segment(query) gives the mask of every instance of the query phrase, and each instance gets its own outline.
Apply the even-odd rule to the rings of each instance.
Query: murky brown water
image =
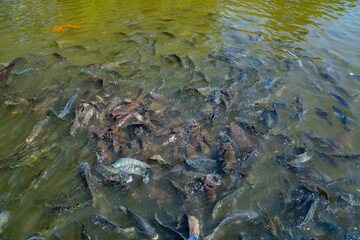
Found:
[[[124,205],[148,220],[162,239],[177,239],[155,221],[155,212],[163,224],[176,228],[180,215],[194,216],[201,224],[201,239],[238,239],[240,231],[255,239],[359,239],[359,149],[360,140],[359,125],[360,48],[358,42],[360,35],[360,9],[357,1],[131,1],[72,1],[4,1],[0,10],[0,69],[18,57],[24,57],[27,62],[17,66],[0,81],[0,157],[1,239],[25,239],[35,236],[51,239],[81,239],[81,232],[74,222],[82,221],[92,239],[147,238],[143,235],[124,234],[105,230],[88,219],[91,214],[100,214],[123,228],[134,226],[128,218],[116,210],[115,206]],[[91,174],[103,181],[95,151],[107,164],[121,157],[132,157],[150,164],[149,181],[137,176],[126,190],[108,179],[103,185],[93,187],[92,195],[81,173],[81,165],[88,161]],[[247,210],[258,216],[253,219],[223,226],[210,235],[226,214]],[[206,166],[190,168],[185,162],[193,157],[207,157],[215,160],[217,165],[206,170]],[[79,87],[79,93],[66,116],[60,119],[56,115]],[[76,114],[85,109],[95,111],[88,123],[80,116],[81,127],[76,128]],[[42,129],[31,141],[29,137],[38,121],[45,123]],[[206,174],[216,174],[217,185],[206,184]],[[128,120],[116,127],[113,122],[125,116]],[[149,159],[160,154],[166,164]],[[129,109],[113,116],[114,107]],[[75,25],[61,30],[55,30],[64,25]],[[221,205],[216,204],[232,193]],[[189,232],[180,228],[186,238]],[[67,59],[54,56],[54,51]],[[210,189],[215,189],[216,201]],[[31,182],[38,175],[39,182]]]

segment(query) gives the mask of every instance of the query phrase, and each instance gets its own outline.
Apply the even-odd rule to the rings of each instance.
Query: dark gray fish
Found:
[[[331,128],[333,124],[332,123],[328,118],[328,113],[324,110],[320,108],[315,108],[315,112],[317,115],[328,123]]]
[[[69,46],[63,49],[64,51],[68,51],[81,50],[86,50],[91,48],[87,46],[77,45],[72,45],[74,46]]]
[[[77,97],[80,90],[80,88],[77,88],[76,92],[65,104],[60,110],[59,114],[58,115],[59,118],[62,118],[66,116],[69,112],[71,108]]]
[[[359,94],[353,96],[348,93],[344,88],[337,86],[333,86],[333,87],[336,91],[342,95],[347,97],[348,98],[352,100],[356,99],[359,95]]]
[[[303,115],[304,111],[304,107],[302,103],[302,99],[299,95],[298,97],[295,97],[295,107],[296,113],[291,116],[292,119],[300,120],[300,119]]]
[[[360,154],[355,154],[347,155],[342,154],[338,155],[330,155],[333,157],[340,158],[348,160],[355,160],[360,159]]]
[[[54,52],[53,55],[54,56],[60,59],[61,60],[66,60],[67,58],[63,56],[58,53]]]
[[[335,115],[337,115],[339,117],[340,121],[343,126],[345,131],[350,131],[349,127],[348,126],[348,121],[347,117],[345,113],[342,109],[337,107],[334,105],[333,104],[333,109],[335,113]]]
[[[45,178],[46,174],[47,174],[47,170],[46,169],[42,169],[39,173],[35,175],[28,185],[26,189],[32,188],[35,189],[37,188],[39,183],[40,183],[43,178]]]
[[[234,223],[238,223],[251,220],[252,219],[256,218],[260,215],[258,213],[253,211],[247,210],[244,210],[233,213],[231,213],[224,217],[224,219],[220,222],[212,233],[206,237],[206,240],[210,240],[214,238],[216,233],[222,228],[226,225]]]
[[[302,221],[301,222],[297,227],[299,228],[303,228],[305,226],[311,221],[312,221],[316,210],[320,201],[317,199],[313,200],[311,200],[309,204],[306,205],[309,206],[306,212],[306,214]]]
[[[75,226],[81,230],[81,240],[92,240],[92,239],[89,235],[84,225],[80,221],[76,221],[75,224]]]
[[[331,94],[335,100],[341,105],[347,108],[351,109],[351,106],[341,97],[337,95],[330,92],[329,91],[330,96]]]
[[[80,208],[84,206],[89,204],[92,201],[88,201],[84,203],[71,204],[69,205],[60,205],[51,207],[45,210],[45,214],[57,214],[63,212],[71,212]]]
[[[360,81],[360,75],[355,74],[351,73],[348,75],[347,76],[348,78]]]
[[[170,54],[166,56],[169,58],[172,58],[173,59],[177,62],[180,67],[184,67],[184,65],[185,65],[183,61],[178,55],[174,54]]]
[[[121,205],[122,206],[118,206],[117,209],[122,212],[130,218],[132,223],[140,230],[143,232],[152,239],[155,240],[159,238],[159,236],[155,229],[151,226],[148,220],[135,213],[130,210],[125,206]]]
[[[172,38],[176,39],[177,37],[173,34],[169,32],[163,31],[165,32],[161,32],[161,34],[170,38]]]
[[[318,69],[318,72],[321,77],[325,80],[332,84],[336,85],[337,83],[337,82],[332,76],[327,73],[324,73],[322,70]]]
[[[24,63],[26,63],[26,62],[25,58],[21,57],[19,58],[17,58],[10,62],[10,64],[2,69],[0,72],[0,81],[8,75],[16,65]]]
[[[251,238],[248,234],[244,232],[240,232],[239,234],[239,238],[237,239],[242,240],[251,240]]]
[[[360,183],[360,178],[354,177],[347,177],[345,178],[341,178],[327,183],[326,186],[327,187],[337,186],[350,185],[358,183]]]
[[[159,219],[157,215],[157,213],[155,213],[155,219],[159,225],[165,229],[173,235],[174,235],[175,240],[176,239],[180,239],[187,240],[187,238],[183,236],[183,234],[178,231],[174,228],[165,224],[161,221]]]

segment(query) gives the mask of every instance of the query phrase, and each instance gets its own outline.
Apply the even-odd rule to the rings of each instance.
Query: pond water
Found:
[[[0,9],[0,104],[0,239],[11,239],[88,239],[85,231],[94,239],[187,239],[190,233],[204,239],[360,239],[360,173],[359,169],[360,123],[360,8],[357,1],[207,1],[142,1],[97,1],[5,0]],[[149,222],[146,228],[120,210],[123,205]],[[110,164],[120,158],[135,158],[125,165]],[[15,63],[11,70],[11,61],[20,57]]]

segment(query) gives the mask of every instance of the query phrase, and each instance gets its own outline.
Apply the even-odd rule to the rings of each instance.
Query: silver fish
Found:
[[[75,94],[70,98],[60,110],[59,114],[58,115],[59,118],[62,118],[66,116],[69,112],[73,104],[77,97],[80,90],[80,88],[77,88],[77,90]]]
[[[253,211],[247,210],[244,210],[233,213],[231,213],[224,217],[224,218],[218,225],[212,233],[206,237],[206,240],[208,240],[213,239],[215,235],[223,226],[234,223],[239,223],[244,221],[248,221],[252,219],[256,218],[260,215],[258,213]]]
[[[51,117],[47,116],[46,117],[40,120],[34,127],[27,138],[25,140],[27,144],[29,144],[33,142],[34,140],[40,133],[49,122]]]
[[[151,166],[143,162],[133,158],[121,158],[111,163],[109,166],[115,169],[125,172],[125,173],[138,175],[144,177],[144,182],[147,183],[148,181],[148,174],[147,169],[151,169]]]

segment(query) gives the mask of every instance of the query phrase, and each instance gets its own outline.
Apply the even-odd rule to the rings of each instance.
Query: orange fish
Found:
[[[70,25],[66,24],[68,25],[64,25],[54,28],[53,31],[65,31],[69,29],[70,28],[82,28],[79,26],[74,25]]]

